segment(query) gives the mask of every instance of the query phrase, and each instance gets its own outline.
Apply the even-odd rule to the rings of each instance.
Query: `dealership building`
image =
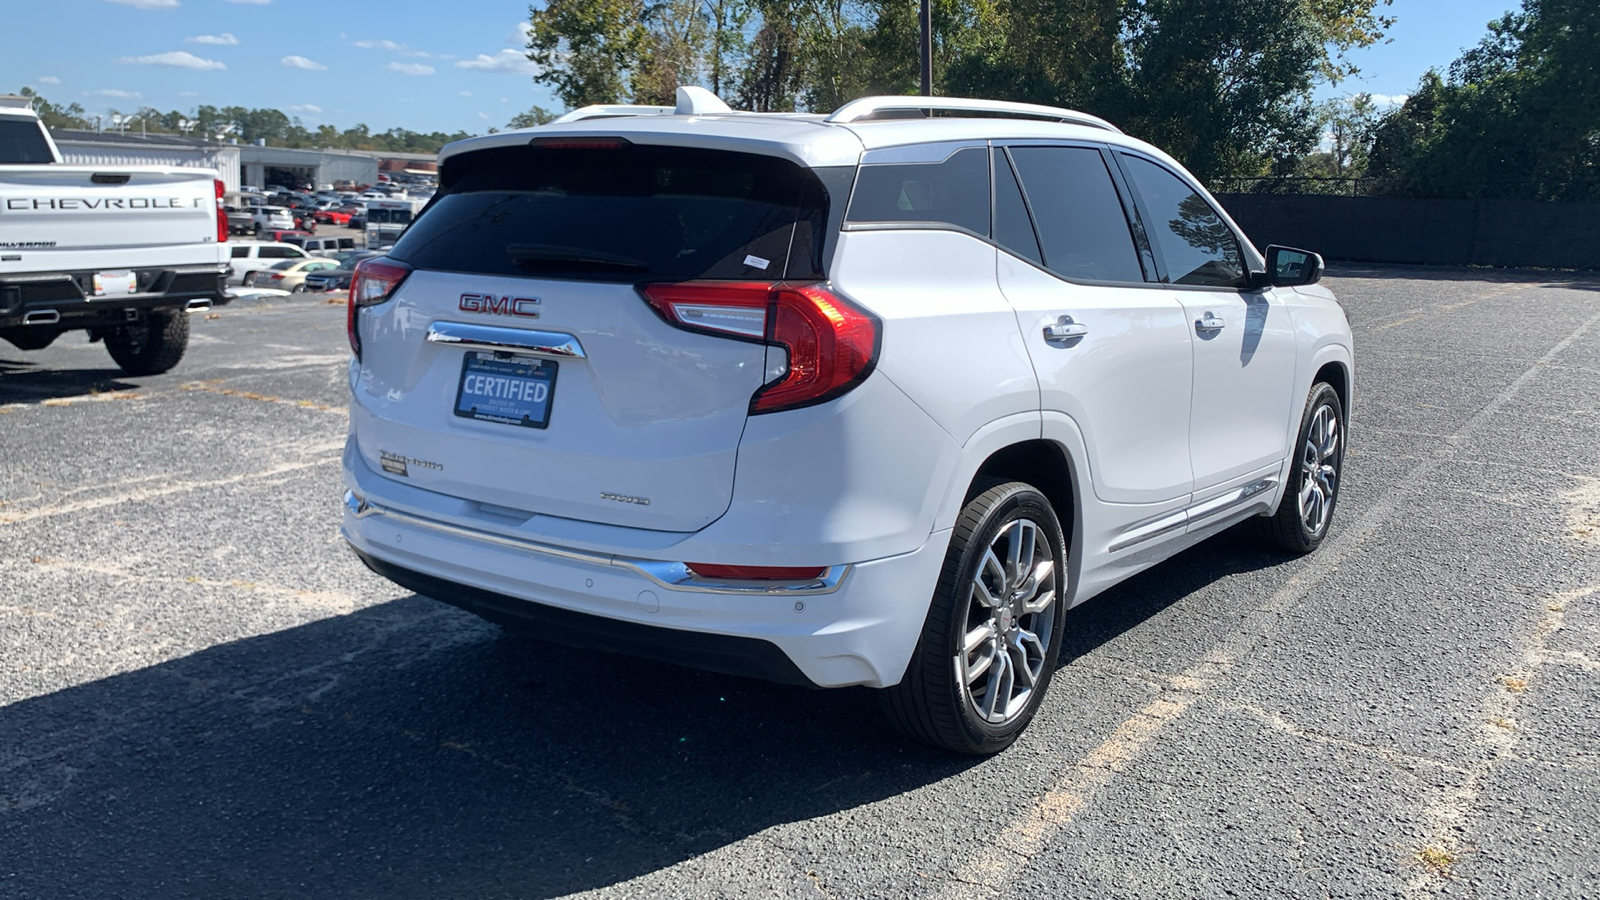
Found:
[[[155,165],[217,169],[228,191],[236,191],[245,185],[260,188],[268,184],[330,184],[345,181],[362,184],[377,183],[379,171],[432,172],[434,156],[430,154],[391,154],[372,151],[299,149],[211,142],[174,135],[147,135],[107,132],[52,130],[52,136],[67,164],[101,166]]]

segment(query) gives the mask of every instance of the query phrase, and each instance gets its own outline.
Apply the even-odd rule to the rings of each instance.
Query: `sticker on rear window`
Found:
[[[757,268],[765,270],[770,266],[770,260],[752,255],[747,255],[744,259],[744,265]]]

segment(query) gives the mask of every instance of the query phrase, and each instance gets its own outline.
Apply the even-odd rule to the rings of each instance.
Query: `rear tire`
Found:
[[[165,373],[177,365],[185,353],[190,330],[187,312],[179,311],[152,311],[144,321],[116,327],[106,334],[104,343],[113,360],[129,375],[145,376]]]
[[[1290,473],[1279,507],[1273,515],[1250,519],[1259,539],[1270,548],[1296,555],[1310,554],[1319,547],[1328,532],[1342,483],[1342,468],[1345,441],[1344,414],[1337,391],[1330,384],[1319,382],[1311,390],[1297,435]]]
[[[247,272],[242,280],[242,286],[246,287],[250,287],[254,286],[256,276],[256,272]]]
[[[881,705],[891,723],[910,737],[956,753],[990,755],[1007,748],[1028,725],[1043,699],[1057,664],[1063,627],[1066,556],[1062,528],[1048,500],[1033,487],[1018,481],[992,485],[967,503],[957,521],[920,638],[901,683],[879,692]]]

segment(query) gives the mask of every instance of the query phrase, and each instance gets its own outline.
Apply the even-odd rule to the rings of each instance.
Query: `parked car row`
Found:
[[[303,235],[287,234],[279,241],[244,241],[231,243],[231,257],[228,275],[228,283],[247,287],[264,286],[292,289],[300,281],[296,278],[287,284],[273,283],[269,273],[281,271],[283,264],[330,260],[334,266],[320,266],[316,268],[334,268],[367,251],[356,249],[352,238],[317,238]]]

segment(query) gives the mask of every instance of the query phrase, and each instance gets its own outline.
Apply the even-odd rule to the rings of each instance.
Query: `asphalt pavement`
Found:
[[[990,760],[959,759],[904,742],[881,721],[870,692],[797,689],[543,644],[400,589],[367,572],[337,537],[347,398],[343,305],[297,294],[196,314],[189,357],[164,377],[123,378],[100,347],[71,334],[44,352],[0,354],[0,897],[412,898],[675,897],[1600,897],[1600,276],[1336,266],[1328,280],[1350,311],[1359,354],[1346,481],[1330,540],[1310,558],[1274,557],[1231,531],[1146,572],[1068,614],[1063,664],[1037,721],[1013,749]]]

